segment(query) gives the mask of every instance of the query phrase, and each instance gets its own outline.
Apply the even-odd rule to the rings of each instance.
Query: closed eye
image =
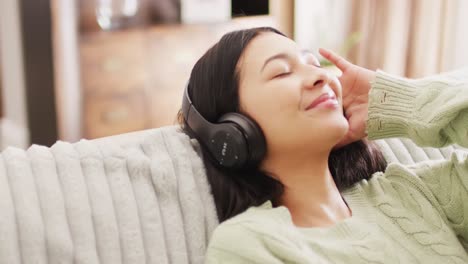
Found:
[[[279,74],[273,77],[276,78],[280,78],[285,77],[291,74],[293,72],[286,72]]]

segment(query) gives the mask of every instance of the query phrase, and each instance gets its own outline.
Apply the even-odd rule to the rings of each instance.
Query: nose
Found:
[[[318,68],[314,66],[306,65],[308,69],[303,72],[304,76],[303,83],[303,88],[306,89],[315,89],[320,88],[328,84],[331,80],[330,76],[328,71],[322,68]],[[309,67],[313,67],[312,69]]]

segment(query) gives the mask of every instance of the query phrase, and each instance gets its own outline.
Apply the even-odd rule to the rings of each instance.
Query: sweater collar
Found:
[[[303,228],[294,226],[291,214],[288,208],[284,206],[273,207],[272,202],[268,200],[257,208],[265,210],[274,211],[278,218],[283,220],[285,224],[292,226],[302,232],[323,233],[325,232],[330,233],[335,233],[341,237],[354,236],[360,236],[368,233],[369,226],[376,224],[376,215],[372,208],[372,207],[364,189],[367,184],[367,180],[363,180],[360,182],[355,184],[349,188],[342,192],[342,196],[352,211],[352,216],[341,221],[330,227],[313,227]],[[357,226],[361,226],[363,228],[357,228]],[[360,223],[364,223],[366,225],[358,224]]]

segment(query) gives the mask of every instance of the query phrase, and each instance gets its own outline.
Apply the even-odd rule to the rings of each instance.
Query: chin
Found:
[[[336,120],[332,123],[328,124],[327,129],[324,129],[325,133],[326,132],[323,136],[333,143],[333,146],[339,142],[347,133],[349,129],[349,124],[345,117]]]
[[[343,138],[345,134],[346,135],[349,129],[349,124],[347,119],[343,116],[340,121],[341,122],[336,122],[340,124],[337,124],[337,130],[340,129],[341,129],[343,134],[342,136]]]
[[[298,137],[303,139],[300,144],[310,145],[314,145],[315,148],[324,149],[330,149],[336,145],[347,133],[349,128],[349,124],[345,118],[337,118],[339,119],[328,120],[328,122],[323,123],[319,126],[315,124],[311,127],[306,128],[308,132]]]
[[[321,120],[321,123],[318,119],[316,122],[309,122],[306,124],[302,123],[296,126],[295,125],[282,127],[282,129],[278,130],[276,138],[283,139],[279,148],[280,149],[290,149],[295,150],[306,147],[308,150],[312,145],[314,150],[319,150],[326,151],[332,148],[347,134],[349,127],[348,121],[344,116],[340,115]]]
[[[347,119],[344,116],[340,115],[339,116],[332,118],[330,118],[326,124],[322,124],[327,127],[328,127],[328,129],[338,132],[341,131],[346,134],[349,128],[349,124]]]

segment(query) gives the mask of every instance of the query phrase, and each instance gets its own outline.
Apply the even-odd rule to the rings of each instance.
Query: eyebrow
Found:
[[[287,60],[291,59],[291,57],[289,54],[282,52],[283,53],[279,53],[275,55],[274,55],[266,60],[263,65],[261,69],[261,73],[262,72],[268,63],[274,60],[278,59],[282,59]],[[300,53],[301,55],[308,54],[308,53],[313,54],[311,51],[307,49],[304,49],[300,51]]]
[[[279,53],[267,59],[264,63],[261,69],[261,73],[262,72],[268,63],[274,60],[278,59],[282,59],[286,60],[290,59],[290,56],[286,53]]]

